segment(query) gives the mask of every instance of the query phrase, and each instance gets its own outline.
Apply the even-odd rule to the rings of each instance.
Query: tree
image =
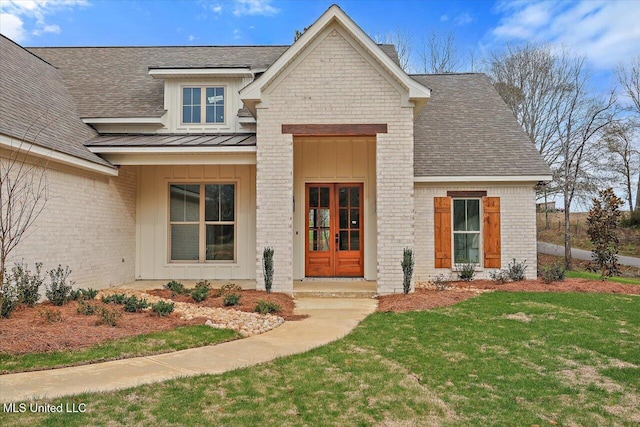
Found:
[[[294,42],[296,42],[310,27],[310,26],[308,27],[304,27],[303,31],[302,32],[297,29],[295,30],[294,37]]]
[[[384,43],[390,44],[394,45],[398,54],[399,63],[402,69],[407,73],[411,72],[412,36],[408,31],[400,29],[396,29],[396,32],[388,33],[384,38]]]
[[[593,199],[593,205],[590,210],[587,219],[588,229],[588,233],[594,246],[592,253],[593,263],[592,265],[594,270],[601,271],[601,280],[608,276],[612,276],[619,273],[617,258],[619,240],[617,232],[620,225],[621,213],[619,209],[624,203],[621,199],[616,196],[612,188],[599,191],[599,197]]]
[[[431,31],[426,38],[423,36],[421,49],[418,53],[422,73],[453,73],[459,70],[462,62],[458,52],[454,34],[451,32],[444,34]]]
[[[616,175],[617,175],[618,181],[622,183],[625,189],[627,201],[630,211],[634,211],[633,196],[633,180],[635,176],[640,170],[640,151],[636,146],[640,136],[636,126],[628,120],[624,121],[613,123],[605,130],[603,141],[606,154],[605,161],[608,169]]]
[[[48,189],[46,177],[46,161],[39,161],[20,143],[16,143],[13,150],[0,154],[0,286],[4,286],[6,266],[10,254],[27,234],[30,229],[44,209],[48,198]]]

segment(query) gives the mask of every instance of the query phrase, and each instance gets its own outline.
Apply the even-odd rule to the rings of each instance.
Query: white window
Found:
[[[453,199],[453,234],[454,264],[465,263],[480,263],[480,242],[481,238],[480,221],[480,199]]]
[[[221,124],[225,122],[225,87],[182,87],[182,123],[187,124],[198,123],[217,124]]]
[[[170,260],[188,262],[227,261],[235,261],[235,183],[216,183],[214,184],[170,184],[169,223],[170,231],[169,236]]]

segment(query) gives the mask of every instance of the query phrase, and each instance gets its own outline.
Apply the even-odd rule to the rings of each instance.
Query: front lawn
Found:
[[[315,350],[262,365],[214,376],[208,375],[181,379],[109,393],[89,394],[54,400],[54,404],[87,403],[87,412],[80,414],[0,414],[0,424],[7,425],[138,425],[435,425],[638,425],[640,415],[640,296],[578,293],[523,293],[491,292],[455,305],[428,311],[401,313],[376,313],[368,317],[346,338]]]
[[[591,280],[600,280],[600,274],[583,271],[566,271],[566,277],[571,278],[579,278]],[[606,280],[611,282],[615,282],[619,283],[626,284],[640,285],[640,279],[636,278],[626,277],[607,277]]]

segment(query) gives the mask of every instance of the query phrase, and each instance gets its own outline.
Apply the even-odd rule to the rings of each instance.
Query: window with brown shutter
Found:
[[[434,197],[434,209],[435,215],[434,219],[435,229],[435,268],[451,268],[452,264],[451,255],[451,243],[452,239],[451,234],[451,198],[447,197]]]
[[[483,197],[483,227],[484,255],[484,268],[501,268],[501,247],[500,214],[500,197]]]

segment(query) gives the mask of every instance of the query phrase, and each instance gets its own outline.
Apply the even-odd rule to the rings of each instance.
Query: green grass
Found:
[[[286,426],[309,425],[549,425],[551,420],[561,425],[636,425],[640,393],[640,298],[635,296],[571,293],[515,293],[493,292],[453,306],[430,311],[399,314],[377,313],[368,317],[346,338],[303,354],[279,359],[269,363],[216,376],[198,376],[101,394],[87,394],[55,400],[51,403],[87,403],[87,412],[83,414],[0,414],[0,425],[31,425],[36,424],[69,426],[98,425],[277,425]]]
[[[571,278],[580,278],[592,280],[600,280],[600,274],[596,273],[589,272],[583,271],[566,271],[566,277]],[[626,284],[640,285],[640,279],[635,278],[621,277],[607,277],[606,280],[611,282],[615,282],[619,283]]]
[[[32,353],[17,355],[0,354],[0,372],[4,373],[48,369],[58,367],[78,365],[139,356],[145,356],[196,347],[205,346],[235,339],[239,337],[234,331],[226,329],[217,329],[202,325],[181,327],[171,330],[152,333],[108,341],[104,343],[82,349],[41,353]]]

